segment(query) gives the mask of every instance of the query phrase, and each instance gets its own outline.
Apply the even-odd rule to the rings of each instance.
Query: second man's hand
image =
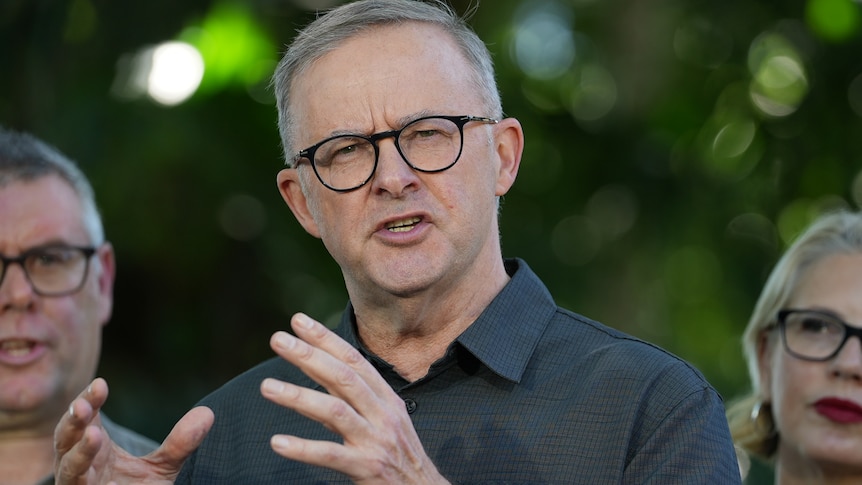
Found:
[[[133,457],[113,442],[102,427],[98,412],[107,399],[108,387],[104,379],[98,378],[70,404],[69,410],[55,427],[55,484],[60,485],[128,484],[152,485],[173,483],[187,457],[199,446],[211,427],[214,419],[212,411],[205,407],[195,407],[180,419],[159,448],[144,457]]]

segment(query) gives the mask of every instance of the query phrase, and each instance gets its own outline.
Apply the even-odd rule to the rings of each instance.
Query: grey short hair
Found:
[[[51,175],[56,175],[69,184],[79,198],[82,208],[82,222],[92,244],[97,245],[104,242],[104,231],[102,221],[96,204],[94,192],[89,181],[77,165],[58,150],[30,134],[6,129],[0,126],[0,188],[4,187],[16,182],[30,182]]]
[[[373,27],[408,22],[421,22],[438,26],[451,36],[472,68],[474,84],[485,104],[488,111],[487,116],[498,118],[502,117],[500,94],[497,87],[491,55],[485,44],[465,21],[460,17],[442,0],[360,0],[331,9],[320,16],[299,32],[283,56],[277,67],[272,80],[277,103],[279,131],[287,163],[291,160],[295,149],[296,122],[292,117],[290,109],[290,91],[294,80],[319,58],[336,48],[348,39]]]

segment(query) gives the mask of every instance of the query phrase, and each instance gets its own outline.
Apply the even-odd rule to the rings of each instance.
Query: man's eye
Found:
[[[427,130],[422,130],[415,133],[416,137],[422,138],[426,138],[433,137],[440,134],[441,133],[437,130],[425,129]]]
[[[63,264],[71,260],[73,256],[72,251],[64,250],[53,250],[49,251],[43,251],[33,255],[32,257],[35,263],[41,266],[49,266]]]
[[[334,154],[334,156],[339,156],[348,155],[356,151],[357,149],[357,144],[354,144],[350,145],[344,146],[338,149]]]

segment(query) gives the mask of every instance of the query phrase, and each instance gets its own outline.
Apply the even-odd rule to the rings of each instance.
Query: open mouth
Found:
[[[7,340],[0,342],[0,352],[13,357],[20,357],[25,356],[31,353],[36,344],[35,342],[27,340],[16,339],[14,340]]]
[[[421,221],[421,217],[412,217],[410,218],[404,219],[396,221],[386,224],[386,229],[391,232],[406,232],[411,230],[415,225]]]

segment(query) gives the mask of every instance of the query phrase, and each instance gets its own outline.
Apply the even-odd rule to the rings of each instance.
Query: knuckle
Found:
[[[343,361],[352,367],[355,367],[365,362],[364,358],[358,350],[350,346],[344,353],[342,359]]]
[[[314,348],[301,340],[297,340],[296,349],[296,353],[297,357],[303,360],[309,360],[313,357],[314,353]]]
[[[330,415],[334,420],[343,421],[347,419],[352,413],[352,408],[344,401],[340,399],[336,399],[330,407]]]
[[[347,387],[351,387],[355,386],[358,377],[352,367],[346,366],[339,366],[335,374],[336,381],[339,386]]]

